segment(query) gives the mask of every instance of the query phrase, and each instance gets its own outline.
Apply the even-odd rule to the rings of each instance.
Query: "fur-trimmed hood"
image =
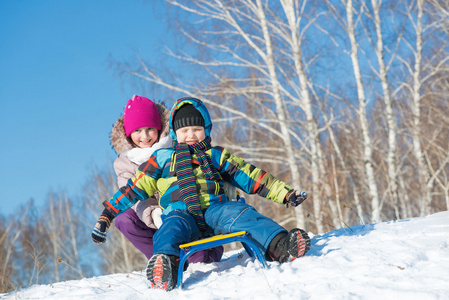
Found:
[[[113,126],[110,135],[110,142],[112,147],[116,152],[119,155],[126,151],[136,147],[132,142],[130,138],[126,136],[124,128],[124,119],[123,115],[119,117]],[[164,137],[169,134],[169,126],[168,124],[170,112],[165,106],[164,103],[156,103],[157,108],[161,117],[161,122],[162,126],[159,137],[160,138]]]

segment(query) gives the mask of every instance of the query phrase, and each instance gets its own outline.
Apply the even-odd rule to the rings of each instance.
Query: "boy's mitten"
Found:
[[[284,204],[290,204],[294,207],[296,207],[304,202],[307,198],[307,193],[303,191],[299,191],[291,190],[286,196],[284,200]]]
[[[92,238],[95,243],[104,243],[106,240],[107,235],[106,234],[109,227],[114,217],[107,209],[105,209],[99,218],[92,232]]]

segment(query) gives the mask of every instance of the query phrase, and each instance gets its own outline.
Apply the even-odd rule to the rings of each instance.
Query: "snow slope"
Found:
[[[421,299],[449,299],[449,212],[443,212],[425,217],[335,230],[322,235],[313,236],[311,249],[306,256],[286,264],[269,263],[269,269],[263,269],[259,263],[250,258],[243,250],[225,253],[225,257],[220,263],[211,265],[199,264],[191,264],[184,274],[184,285],[182,290],[176,289],[170,292],[149,289],[144,272],[140,271],[127,274],[117,274],[56,283],[48,285],[35,285],[25,289],[0,295],[0,299],[180,299],[283,299]]]

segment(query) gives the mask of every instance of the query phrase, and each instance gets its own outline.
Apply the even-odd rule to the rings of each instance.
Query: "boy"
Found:
[[[105,209],[96,226],[93,234],[105,236],[110,223],[114,217],[126,210],[139,200],[144,200],[158,191],[160,196],[159,203],[165,216],[163,224],[153,237],[154,244],[153,257],[149,260],[146,271],[152,288],[171,290],[176,286],[179,261],[179,245],[201,238],[209,234],[223,234],[245,230],[265,253],[267,260],[283,263],[305,255],[310,246],[310,239],[305,231],[296,228],[289,232],[271,219],[257,212],[253,207],[241,202],[229,201],[223,186],[225,180],[248,194],[257,194],[278,203],[299,206],[308,196],[303,192],[295,191],[284,182],[234,156],[227,150],[218,146],[212,147],[210,135],[212,124],[208,111],[200,100],[193,98],[184,98],[177,101],[171,111],[169,120],[170,134],[174,142],[173,148],[157,150],[149,160],[141,165],[135,177],[129,180],[127,186],[121,188],[110,201],[104,201]]]

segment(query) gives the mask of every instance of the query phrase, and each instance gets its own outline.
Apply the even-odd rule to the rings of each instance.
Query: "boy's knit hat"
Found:
[[[161,118],[158,111],[156,104],[154,102],[147,98],[135,95],[127,103],[124,112],[124,125],[125,133],[128,138],[133,131],[142,127],[151,127],[161,131]]]
[[[205,123],[204,119],[202,115],[193,105],[189,104],[183,104],[175,113],[173,119],[173,128],[175,132],[179,129],[184,127],[191,126],[200,126],[205,127]]]

